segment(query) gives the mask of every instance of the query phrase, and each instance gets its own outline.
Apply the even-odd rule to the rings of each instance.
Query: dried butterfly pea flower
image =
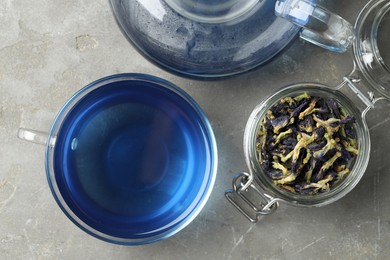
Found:
[[[323,141],[322,141],[318,143],[313,143],[307,146],[308,149],[312,151],[318,151],[322,149],[327,143],[324,139]]]
[[[298,126],[301,131],[306,131],[304,132],[310,133],[314,131],[315,125],[312,117],[306,117],[306,118],[298,123]]]
[[[333,112],[334,118],[340,119],[341,118],[341,114],[337,103],[334,99],[329,99],[325,101],[327,102],[326,103],[331,112],[332,114]]]
[[[304,92],[304,93],[293,98],[294,100],[298,102],[304,100],[302,99],[307,99],[311,98],[307,92]]]
[[[272,144],[275,145],[281,142],[281,140],[285,139],[286,138],[292,133],[292,129],[288,129],[287,131],[283,132],[282,132],[278,135],[276,136],[275,140],[276,141]]]
[[[312,175],[312,180],[315,182],[322,180],[327,170],[331,168],[335,162],[341,155],[341,153],[340,152],[336,152],[332,157],[323,164],[318,172],[313,176]]]
[[[348,174],[351,161],[359,152],[354,125],[355,121],[335,99],[318,97],[312,97],[305,91],[300,95],[293,97],[286,97],[281,99],[270,108],[261,122],[257,135],[256,149],[260,165],[276,185],[290,192],[312,195],[328,191]]]
[[[316,105],[317,101],[318,100],[315,99],[311,100],[311,101],[309,105],[304,111],[299,114],[299,119],[301,120],[305,118],[305,116],[311,114],[314,109]]]
[[[294,109],[290,116],[292,118],[294,118],[300,114],[304,108],[309,103],[308,100],[304,100],[299,106]]]
[[[271,123],[273,127],[273,132],[277,134],[283,128],[289,123],[290,119],[290,117],[288,116],[280,116],[280,117],[272,119],[271,122]]]

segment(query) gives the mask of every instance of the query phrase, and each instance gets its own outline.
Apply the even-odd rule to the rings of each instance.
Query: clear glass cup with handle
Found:
[[[119,74],[103,78],[89,84],[73,95],[60,110],[48,133],[24,128],[19,128],[18,137],[24,140],[46,145],[45,164],[48,183],[55,200],[66,216],[76,225],[88,234],[108,242],[126,245],[140,245],[155,242],[171,236],[185,227],[199,214],[209,197],[215,181],[217,165],[217,150],[214,135],[208,120],[196,102],[185,92],[171,83],[153,76],[141,74]]]

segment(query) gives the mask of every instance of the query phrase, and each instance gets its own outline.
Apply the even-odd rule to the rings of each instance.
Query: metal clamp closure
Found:
[[[264,215],[268,215],[274,212],[279,206],[278,199],[273,198],[273,197],[262,192],[253,180],[253,177],[248,173],[244,172],[235,176],[232,182],[233,189],[225,191],[225,196],[250,222],[255,223],[259,221],[260,216]],[[259,203],[252,203],[253,199],[257,199],[260,197],[261,199]]]

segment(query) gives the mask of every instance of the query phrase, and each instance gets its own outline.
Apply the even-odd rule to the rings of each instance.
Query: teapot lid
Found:
[[[237,74],[250,70],[267,62],[278,54],[290,44],[298,35],[300,28],[284,19],[275,16],[275,0],[259,1],[248,0],[242,1],[231,0],[227,1],[217,0],[210,1],[202,0],[131,0],[125,1],[109,0],[115,17],[121,29],[130,42],[147,58],[168,71],[184,76],[199,78],[215,78]],[[201,3],[202,9],[193,10],[188,3]],[[198,10],[209,10],[205,7],[210,7],[210,12],[202,12]],[[233,11],[226,15],[229,9]]]

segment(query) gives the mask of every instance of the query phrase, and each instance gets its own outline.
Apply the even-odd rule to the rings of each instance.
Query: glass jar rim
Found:
[[[364,118],[351,100],[338,90],[322,84],[314,83],[298,83],[283,88],[278,91],[259,104],[252,112],[245,127],[244,140],[244,150],[247,166],[254,178],[254,181],[269,195],[277,199],[287,203],[299,206],[321,206],[329,204],[341,198],[351,191],[357,184],[363,175],[368,164],[370,149],[370,140],[368,128]],[[314,95],[333,97],[345,108],[348,113],[355,117],[356,121],[356,131],[357,133],[359,154],[356,158],[350,173],[339,185],[327,192],[315,195],[309,195],[295,194],[277,187],[273,184],[271,180],[262,169],[257,159],[256,148],[256,139],[258,128],[262,119],[271,106],[284,97],[288,95],[293,96],[305,92]]]

